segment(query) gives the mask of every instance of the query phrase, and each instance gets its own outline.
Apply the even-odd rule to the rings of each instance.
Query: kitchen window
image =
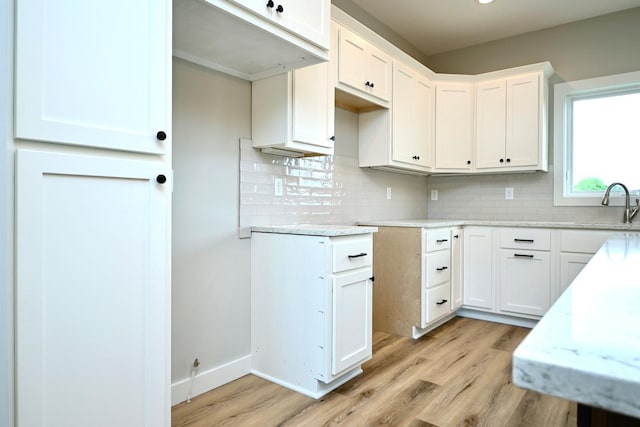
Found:
[[[606,186],[614,182],[620,182],[626,185],[633,195],[640,195],[640,71],[558,84],[554,88],[554,204],[558,206],[599,206]],[[612,204],[623,204],[622,197],[612,198]],[[620,196],[621,187],[616,187],[614,191]]]

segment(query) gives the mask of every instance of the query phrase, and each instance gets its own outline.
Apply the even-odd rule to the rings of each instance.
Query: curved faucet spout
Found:
[[[638,212],[640,208],[640,200],[636,198],[636,205],[632,210],[630,207],[630,196],[629,192],[627,188],[624,184],[618,182],[614,182],[608,186],[601,202],[602,205],[607,206],[609,205],[609,199],[611,190],[616,186],[621,186],[625,193],[625,210],[623,215],[623,219],[624,223],[630,223],[633,218]]]

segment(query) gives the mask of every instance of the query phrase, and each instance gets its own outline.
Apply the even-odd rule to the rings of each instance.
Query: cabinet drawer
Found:
[[[436,252],[425,254],[425,269],[426,287],[428,288],[449,281],[451,276],[450,259],[450,254],[449,250],[445,250]]]
[[[449,229],[439,229],[434,230],[423,230],[423,238],[425,242],[425,251],[428,252],[436,251],[444,249],[448,249],[450,245],[451,234]]]
[[[503,248],[523,249],[536,250],[550,250],[551,231],[549,230],[522,228],[507,228],[503,229],[500,229],[500,247]]]
[[[560,236],[560,251],[564,252],[587,253],[592,254],[596,253],[603,244],[607,240],[615,234],[615,232],[607,231],[589,231],[567,230],[562,230]]]
[[[361,235],[357,236],[347,236],[332,238],[332,272],[339,272],[364,267],[371,266],[373,258],[373,247],[371,235]]]
[[[425,314],[423,317],[425,321],[424,327],[429,323],[449,313],[450,313],[450,283],[445,283],[436,287],[425,290],[425,297],[424,306]]]

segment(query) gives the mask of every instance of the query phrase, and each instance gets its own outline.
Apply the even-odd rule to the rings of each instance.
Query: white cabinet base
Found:
[[[357,367],[335,380],[327,384],[316,380],[302,383],[302,384],[291,381],[287,381],[277,377],[271,376],[258,370],[251,370],[252,374],[264,379],[315,399],[318,399],[359,375],[363,372],[361,368]]]

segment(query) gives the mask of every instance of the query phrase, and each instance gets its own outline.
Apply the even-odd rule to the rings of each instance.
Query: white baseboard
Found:
[[[512,316],[495,313],[486,312],[463,308],[457,311],[456,314],[461,317],[465,317],[507,324],[509,325],[529,328],[533,328],[538,323],[538,319],[518,317],[519,316]]]
[[[191,398],[211,390],[234,380],[250,373],[251,371],[251,354],[203,372],[199,373],[194,377],[191,392]],[[188,378],[172,384],[171,389],[171,404],[172,406],[187,400],[189,392],[191,378]]]

